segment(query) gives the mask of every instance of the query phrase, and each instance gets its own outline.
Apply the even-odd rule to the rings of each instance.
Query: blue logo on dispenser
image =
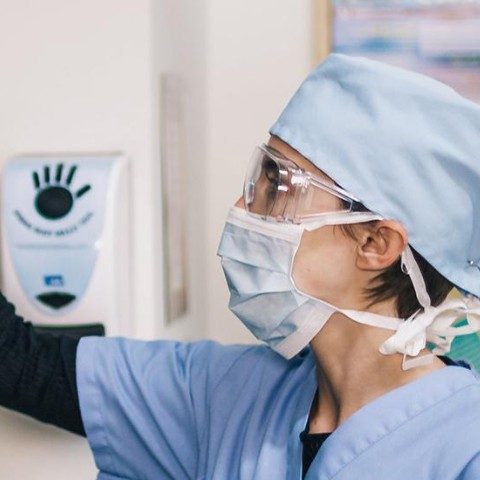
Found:
[[[44,282],[46,286],[53,287],[63,287],[64,285],[64,279],[62,275],[46,275],[48,276],[44,276]]]

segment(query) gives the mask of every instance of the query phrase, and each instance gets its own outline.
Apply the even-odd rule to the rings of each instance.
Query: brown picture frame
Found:
[[[331,0],[312,0],[312,18],[313,22],[312,31],[313,35],[312,44],[312,61],[313,65],[317,65],[331,52],[332,46],[333,22],[333,6]]]

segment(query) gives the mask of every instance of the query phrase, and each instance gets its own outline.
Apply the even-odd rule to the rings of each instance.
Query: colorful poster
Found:
[[[333,51],[369,57],[427,74],[451,86],[461,94],[480,103],[480,0],[471,1],[421,0],[386,1],[362,0],[333,0]]]

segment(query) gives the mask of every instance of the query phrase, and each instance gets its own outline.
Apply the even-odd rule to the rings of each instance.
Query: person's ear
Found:
[[[408,242],[408,235],[405,229],[399,222],[392,220],[381,220],[366,228],[361,229],[361,233],[358,237],[358,242],[356,250],[356,266],[363,270],[382,270],[387,268],[397,261]]]

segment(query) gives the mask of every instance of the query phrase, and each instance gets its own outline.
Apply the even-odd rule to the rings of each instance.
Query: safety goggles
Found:
[[[364,212],[368,210],[356,197],[335,184],[304,170],[277,151],[264,144],[255,148],[247,172],[244,185],[244,200],[246,210],[250,213],[268,219],[284,222],[302,223],[331,212]]]

